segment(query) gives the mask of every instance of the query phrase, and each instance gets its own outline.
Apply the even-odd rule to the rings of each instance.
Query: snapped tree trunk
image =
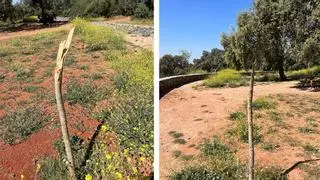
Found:
[[[65,147],[66,154],[67,156],[68,162],[67,166],[69,171],[69,175],[71,180],[75,180],[76,178],[75,165],[71,148],[68,129],[67,127],[67,123],[65,110],[63,102],[61,90],[62,86],[62,81],[63,63],[65,59],[67,53],[70,46],[74,30],[74,28],[72,28],[69,33],[66,41],[62,41],[59,46],[58,54],[57,55],[57,62],[55,70],[55,92],[57,104],[57,109],[58,109],[61,127],[62,135]]]
[[[254,153],[253,134],[253,118],[252,103],[254,88],[254,73],[255,73],[254,69],[254,65],[252,65],[252,68],[250,82],[250,87],[248,99],[247,113],[248,119],[247,118],[248,134],[249,152],[249,180],[253,180],[254,178]]]

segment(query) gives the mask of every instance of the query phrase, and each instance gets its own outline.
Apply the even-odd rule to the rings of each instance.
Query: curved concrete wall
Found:
[[[160,92],[160,98],[161,98],[166,94],[172,90],[186,84],[207,78],[209,76],[213,74],[211,73],[206,73],[204,74],[196,74],[184,75],[165,77],[167,78],[161,78],[159,82]]]

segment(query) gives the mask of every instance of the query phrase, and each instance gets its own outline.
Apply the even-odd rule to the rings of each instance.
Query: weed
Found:
[[[107,97],[108,91],[106,89],[94,86],[92,83],[87,83],[83,85],[80,84],[74,81],[67,85],[67,91],[65,95],[66,100],[71,104],[80,104],[86,107],[91,107],[89,106],[95,105],[96,102],[103,99]]]
[[[67,58],[64,62],[64,66],[68,67],[73,65],[76,64],[77,61],[76,61],[74,56],[71,56]]]
[[[299,127],[298,130],[300,133],[310,134],[315,133],[317,132],[315,130],[308,127]]]
[[[84,20],[79,18],[76,18],[71,22],[76,25],[76,33],[78,33],[88,46],[87,46],[90,51],[103,50],[107,50],[124,49],[124,38],[123,34],[117,32],[110,28],[103,27],[94,25]]]
[[[82,74],[81,77],[84,78],[89,78],[89,75],[87,74]]]
[[[233,120],[243,120],[245,117],[246,116],[245,113],[238,111],[234,112],[230,114],[230,119]]]
[[[188,167],[190,168],[183,169],[183,170],[179,172],[175,172],[170,176],[170,180],[218,180],[222,179],[221,177],[214,172],[212,171],[207,170],[202,168],[196,167]]]
[[[178,144],[186,144],[187,142],[187,141],[181,138],[178,138],[174,139],[173,143]]]
[[[175,158],[177,158],[181,156],[182,154],[182,152],[178,150],[174,150],[176,151],[172,151],[174,152],[172,153]]]
[[[208,87],[222,87],[227,86],[232,87],[236,87],[240,86],[245,85],[247,84],[243,77],[235,70],[229,69],[219,71],[216,75],[213,75],[204,81],[204,85]]]
[[[13,69],[16,73],[16,76],[17,80],[21,81],[23,80],[27,80],[32,77],[33,73],[34,73],[34,69],[24,68],[20,66],[15,66],[17,67],[13,67]]]
[[[215,139],[212,141],[207,140],[201,145],[200,146],[200,151],[206,156],[219,156],[221,157],[231,153],[231,152],[228,147],[227,147],[220,142],[219,140]]]
[[[103,78],[102,74],[99,73],[95,73],[91,75],[91,79],[95,80],[102,79]]]
[[[179,138],[183,137],[183,133],[179,133],[175,131],[170,131],[169,134],[174,138]]]
[[[316,147],[310,144],[307,144],[303,146],[304,151],[308,152],[309,153],[318,153],[319,151],[320,150]]]
[[[259,98],[253,101],[252,104],[252,108],[256,110],[265,109],[274,109],[276,107],[276,103],[271,99],[267,97],[261,97],[263,98]]]
[[[267,151],[272,151],[280,147],[278,144],[274,144],[266,142],[265,142],[263,143],[262,144],[262,148]]]
[[[87,65],[83,65],[85,66],[81,66],[80,69],[83,70],[88,70],[89,68],[89,66]]]
[[[5,75],[4,73],[0,73],[0,82],[3,82],[4,81],[6,76]]]
[[[236,121],[236,127],[231,131],[231,135],[235,135],[242,141],[247,143],[248,141],[248,129],[247,124],[245,120],[239,120],[241,121]],[[262,134],[260,134],[259,130],[261,129],[258,126],[254,125],[253,128],[253,141],[254,143],[258,143],[262,141]]]
[[[34,107],[27,107],[29,108],[22,109],[11,113],[5,117],[1,119],[0,123],[0,127],[2,127],[2,130],[0,132],[0,136],[2,140],[6,143],[11,144],[15,144],[28,137],[33,133],[37,131],[43,127],[45,123],[49,120],[49,117],[45,115],[38,109]]]
[[[38,87],[34,86],[29,86],[22,88],[22,92],[23,91],[30,93],[33,93],[37,91],[38,89]]]

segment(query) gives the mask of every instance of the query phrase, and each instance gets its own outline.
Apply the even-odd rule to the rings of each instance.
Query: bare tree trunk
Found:
[[[248,117],[248,123],[247,121],[248,127],[248,133],[249,151],[249,180],[253,180],[254,178],[254,153],[253,134],[253,118],[252,103],[254,88],[254,65],[252,65],[252,69],[250,83],[250,87],[248,101],[247,113]]]
[[[72,38],[74,30],[74,28],[72,28],[69,33],[67,40],[68,41],[63,41],[60,43],[58,52],[57,57],[57,62],[55,72],[55,92],[60,121],[61,125],[61,129],[67,157],[68,161],[67,165],[69,170],[69,175],[71,180],[75,180],[76,178],[75,165],[72,153],[69,136],[67,125],[65,110],[63,102],[61,90],[62,86],[62,81],[63,63],[71,43]]]

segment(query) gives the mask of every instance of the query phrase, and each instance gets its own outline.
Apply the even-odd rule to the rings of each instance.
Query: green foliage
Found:
[[[170,176],[170,180],[218,180],[222,179],[221,177],[214,172],[212,171],[208,171],[208,170],[196,167],[190,167],[183,170],[179,172],[176,172]]]
[[[115,50],[124,49],[125,47],[124,35],[122,33],[114,31],[113,29],[94,25],[80,18],[75,18],[72,22],[76,27],[76,33],[78,33],[85,42],[87,45],[88,50],[92,51],[103,50]]]
[[[160,77],[165,77],[169,76],[186,74],[189,70],[189,67],[190,65],[188,61],[189,57],[189,55],[185,53],[182,53],[182,55],[174,55],[176,56],[168,55],[168,54],[161,57],[160,62]]]
[[[106,98],[109,92],[106,88],[98,87],[96,86],[92,83],[81,84],[75,81],[72,81],[71,83],[67,85],[67,90],[65,94],[64,95],[67,101],[71,104],[80,104],[86,107],[90,107],[94,105],[98,101]]]
[[[233,120],[242,120],[246,117],[245,113],[241,112],[242,111],[237,111],[230,114],[230,119]]]
[[[219,71],[217,74],[213,75],[204,81],[204,85],[208,87],[222,87],[226,86],[231,87],[235,87],[239,86],[246,85],[246,82],[242,76],[242,75],[239,74],[238,71],[230,69],[226,69]]]
[[[147,179],[147,177],[143,177],[140,173],[141,172],[140,167],[148,166],[147,162],[150,161],[144,154],[133,154],[132,149],[122,147],[118,140],[122,139],[116,135],[112,135],[114,130],[110,127],[105,124],[101,126],[101,131],[99,135],[94,144],[93,153],[90,159],[87,163],[85,168],[86,170],[87,176],[91,176],[104,179],[124,179],[122,178],[131,179]],[[111,149],[109,144],[111,144]],[[151,166],[151,164],[148,165]]]
[[[117,135],[121,146],[136,154],[142,154],[147,157],[153,157],[153,89],[153,52],[146,50],[142,50],[137,52],[125,52],[117,53],[110,61],[112,68],[116,70],[116,75],[114,81],[116,89],[116,97],[119,101],[112,108],[107,111],[105,115],[107,120],[107,123]]]
[[[212,141],[206,140],[200,147],[200,151],[201,151],[203,155],[208,156],[215,156],[222,157],[227,155],[231,153],[231,152],[228,147],[227,147],[218,140],[216,139],[215,139]]]
[[[59,179],[62,177],[67,178],[68,176],[67,167],[61,162],[57,159],[46,158],[42,160],[41,159],[40,165],[43,164],[39,173],[39,176],[44,179]]]
[[[42,128],[49,119],[49,117],[47,116],[40,110],[35,107],[29,107],[13,112],[12,112],[0,120],[0,127],[2,127],[0,133],[0,138],[6,143],[11,144],[15,144],[28,137],[33,133],[37,131]]]
[[[201,154],[197,157],[197,161],[190,167],[188,166],[180,171],[173,172],[170,176],[170,179],[177,179],[181,180],[188,179],[195,179],[199,180],[206,179],[224,179],[228,180],[239,179],[247,179],[247,166],[238,160],[230,149],[219,140],[215,139],[210,141],[206,140],[201,146]],[[267,168],[263,168],[263,169],[256,165],[255,172],[255,179],[264,180],[278,180],[281,172],[281,169],[275,167]]]
[[[202,57],[201,55],[200,59],[195,59],[193,60],[194,68],[196,69],[200,69],[209,72],[215,72],[221,69],[226,68],[227,65],[224,59],[224,51],[216,48],[215,48],[210,51],[212,52],[204,51],[202,53]]]
[[[176,144],[186,144],[187,142],[185,139],[181,138],[177,138],[173,140],[173,143]]]
[[[229,132],[231,135],[235,135],[240,140],[247,143],[248,141],[248,128],[246,120],[242,119],[244,120],[240,120],[236,121],[236,127]],[[261,129],[258,126],[254,125],[253,128],[253,141],[254,143],[258,143],[262,141],[262,134],[260,134],[259,130]]]
[[[320,150],[316,147],[310,144],[307,144],[303,146],[304,151],[308,152],[309,153],[318,153],[319,151]]]
[[[263,98],[258,98],[252,102],[252,108],[255,110],[270,109],[274,109],[276,106],[276,102],[274,102],[271,98],[265,97],[261,97]]]
[[[30,16],[23,18],[23,22],[39,22],[39,20],[38,16]]]
[[[310,133],[315,133],[315,130],[308,127],[298,127],[298,131],[301,133],[312,134]]]
[[[310,68],[304,69],[302,69],[294,71],[289,71],[288,73],[288,77],[290,77],[292,79],[296,80],[306,78],[319,77],[320,75],[320,66],[315,66]]]
[[[267,151],[272,151],[280,147],[278,144],[274,144],[266,142],[265,142],[263,143],[262,144],[262,148]]]
[[[34,86],[28,86],[23,88],[22,89],[22,90],[29,93],[33,93],[37,91],[38,89],[38,87]]]
[[[34,69],[26,68],[25,68],[21,66],[16,66],[14,67],[13,68],[14,72],[15,70],[17,80],[22,81],[26,80],[32,77],[34,72]]]
[[[5,80],[6,76],[4,73],[0,73],[0,82],[3,82]]]
[[[149,10],[149,9],[146,5],[145,3],[138,3],[135,9],[134,13],[134,17],[137,18],[150,18],[154,15],[152,14],[153,12]]]

